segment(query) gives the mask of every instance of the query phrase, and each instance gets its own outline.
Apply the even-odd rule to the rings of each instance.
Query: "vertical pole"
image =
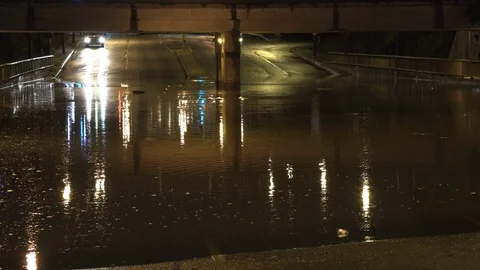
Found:
[[[223,41],[220,33],[216,33],[215,35],[214,42],[215,47],[216,67],[216,86],[217,90],[218,90],[220,86],[221,72],[222,51],[222,46],[219,41],[221,40]]]
[[[316,61],[317,51],[317,35],[318,37],[317,33],[313,33],[313,56]]]
[[[62,55],[65,55],[66,51],[65,50],[65,34],[63,33],[61,33],[61,37],[62,49]]]
[[[222,47],[221,78],[223,86],[229,90],[239,90],[240,82],[240,53],[239,32],[236,28],[231,31],[221,33],[223,40]]]
[[[72,44],[75,45],[76,41],[75,33],[73,31],[71,36],[72,40]]]

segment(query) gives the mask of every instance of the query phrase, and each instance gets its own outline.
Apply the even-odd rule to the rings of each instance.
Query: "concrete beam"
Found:
[[[230,31],[234,26],[231,19],[231,7],[224,5],[168,5],[138,4],[133,7],[129,4],[113,4],[107,5],[79,3],[56,5],[34,4],[29,11],[28,4],[8,5],[0,7],[0,31],[30,31],[63,32],[77,31],[86,32],[93,31],[116,32],[223,32]],[[274,4],[264,7],[259,7],[240,5],[236,7],[236,16],[240,23],[240,32],[263,33],[269,32],[280,33],[318,33],[340,30],[354,32],[383,31],[426,31],[443,29],[462,30],[480,29],[480,27],[469,25],[464,15],[466,4],[453,4],[449,3],[441,5],[432,3],[397,4],[365,4],[321,5],[315,6],[306,4],[291,6]]]
[[[36,30],[41,31],[52,31],[56,32],[67,31],[99,31],[122,32],[128,32],[130,29],[130,6],[128,5],[106,7],[104,6],[93,6],[81,5],[77,6],[71,5],[72,6],[54,7],[34,7],[35,11],[35,22]]]

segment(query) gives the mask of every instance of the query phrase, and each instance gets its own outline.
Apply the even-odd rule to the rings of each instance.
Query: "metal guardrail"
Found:
[[[23,75],[44,69],[52,67],[53,63],[53,55],[46,56],[28,59],[6,64],[0,65],[0,82],[3,83]]]
[[[321,56],[322,61],[325,61],[334,64],[340,64],[372,68],[376,68],[420,73],[433,74],[466,78],[480,78],[480,61],[474,61],[458,59],[426,58],[400,56],[380,55],[358,54],[334,53],[329,53]]]

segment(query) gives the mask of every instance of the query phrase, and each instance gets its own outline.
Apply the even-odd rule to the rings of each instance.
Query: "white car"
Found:
[[[105,47],[106,39],[104,36],[105,35],[95,34],[88,34],[84,39],[84,41],[86,48],[93,47],[95,46],[103,48]]]

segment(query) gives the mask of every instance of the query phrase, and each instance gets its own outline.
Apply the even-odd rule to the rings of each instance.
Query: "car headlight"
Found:
[[[90,43],[91,41],[92,40],[88,37],[87,37],[84,39],[85,43]]]
[[[105,38],[104,37],[100,37],[99,40],[100,43],[104,43],[105,42]]]

